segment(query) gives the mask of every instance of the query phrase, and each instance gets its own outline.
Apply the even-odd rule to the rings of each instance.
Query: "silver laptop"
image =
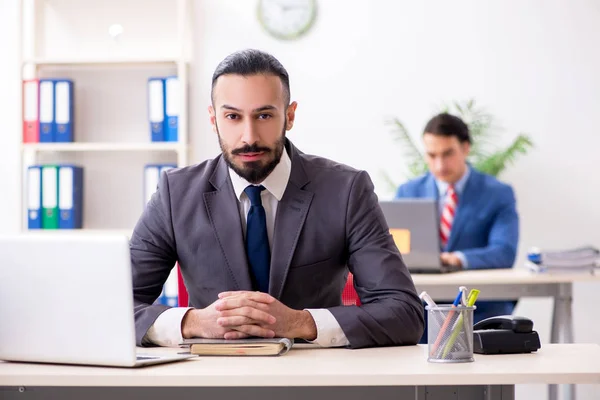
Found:
[[[150,365],[181,360],[192,357],[188,354],[144,355],[136,354],[134,317],[133,312],[132,277],[128,239],[124,236],[97,236],[54,232],[21,235],[0,238],[0,359],[12,361],[133,367]]]
[[[439,235],[437,202],[433,199],[413,198],[406,198],[392,201],[381,201],[380,205],[390,230],[396,230],[403,231],[403,243],[398,245],[405,263],[410,272],[417,273],[433,273],[448,272],[448,268],[442,265],[440,259],[440,239]]]

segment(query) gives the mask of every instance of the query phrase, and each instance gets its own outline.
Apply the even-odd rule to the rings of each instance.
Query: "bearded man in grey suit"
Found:
[[[223,154],[202,164],[166,171],[136,226],[130,242],[133,277],[137,345],[177,346],[182,339],[193,337],[236,339],[248,337],[286,337],[303,339],[324,346],[362,347],[416,344],[424,330],[422,306],[409,273],[390,234],[371,181],[367,173],[327,159],[302,153],[285,136],[294,125],[297,102],[291,102],[288,72],[272,55],[256,50],[246,50],[230,54],[219,64],[212,78],[212,104],[209,108],[210,120]],[[171,270],[178,262],[189,296],[189,307],[170,307],[154,304]],[[353,273],[355,289],[361,301],[361,306],[342,306],[341,296],[349,271]]]

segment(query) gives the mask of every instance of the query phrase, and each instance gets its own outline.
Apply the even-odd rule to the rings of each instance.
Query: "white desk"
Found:
[[[382,399],[412,398],[422,400],[452,399],[483,400],[514,399],[514,385],[525,383],[551,384],[566,383],[600,383],[600,346],[593,344],[551,344],[532,354],[491,356],[475,355],[475,362],[462,364],[435,364],[426,362],[426,346],[416,346],[364,349],[360,350],[297,348],[280,357],[200,357],[176,363],[137,369],[47,365],[0,362],[0,397],[5,400],[20,399],[62,398],[111,399],[124,398],[165,399],[212,398],[244,400],[280,398],[291,399],[311,398],[311,400],[343,398],[347,400],[371,398]],[[181,349],[150,349],[150,352],[179,351]]]
[[[434,299],[446,299],[451,301],[455,298],[459,286],[481,289],[479,299],[488,300],[516,300],[522,297],[554,297],[554,303],[552,315],[551,343],[573,343],[572,294],[572,282],[583,282],[596,281],[600,284],[600,276],[587,274],[536,274],[522,268],[512,268],[514,269],[482,270],[461,271],[447,274],[412,274],[413,280],[419,293],[425,289]],[[556,384],[549,387],[550,400],[556,400],[558,396]],[[571,400],[575,400],[575,387],[571,384],[568,390],[568,396]]]

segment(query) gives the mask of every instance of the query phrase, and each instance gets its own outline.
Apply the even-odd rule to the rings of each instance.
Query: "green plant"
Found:
[[[496,128],[493,115],[482,108],[477,107],[474,99],[463,102],[455,101],[448,105],[443,106],[439,112],[447,112],[458,116],[468,125],[472,139],[471,150],[467,160],[478,170],[496,177],[509,165],[515,162],[518,157],[527,153],[534,146],[530,136],[520,133],[507,147],[500,147],[493,144]],[[397,117],[387,123],[394,128],[392,132],[394,141],[400,143],[403,149],[402,154],[405,160],[409,179],[426,173],[428,169],[423,154],[402,122]],[[398,186],[385,172],[383,177],[394,191]]]

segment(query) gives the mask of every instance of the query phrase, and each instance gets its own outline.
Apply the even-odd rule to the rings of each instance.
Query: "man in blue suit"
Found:
[[[435,198],[439,203],[441,256],[442,263],[455,268],[470,269],[511,268],[515,260],[519,234],[519,219],[516,209],[515,197],[511,187],[489,175],[477,171],[467,162],[471,141],[468,127],[460,118],[446,113],[442,113],[432,118],[424,129],[423,138],[429,172],[425,175],[405,183],[398,188],[396,198]],[[496,315],[511,314],[516,303],[511,301],[479,301],[474,316],[475,322]]]

